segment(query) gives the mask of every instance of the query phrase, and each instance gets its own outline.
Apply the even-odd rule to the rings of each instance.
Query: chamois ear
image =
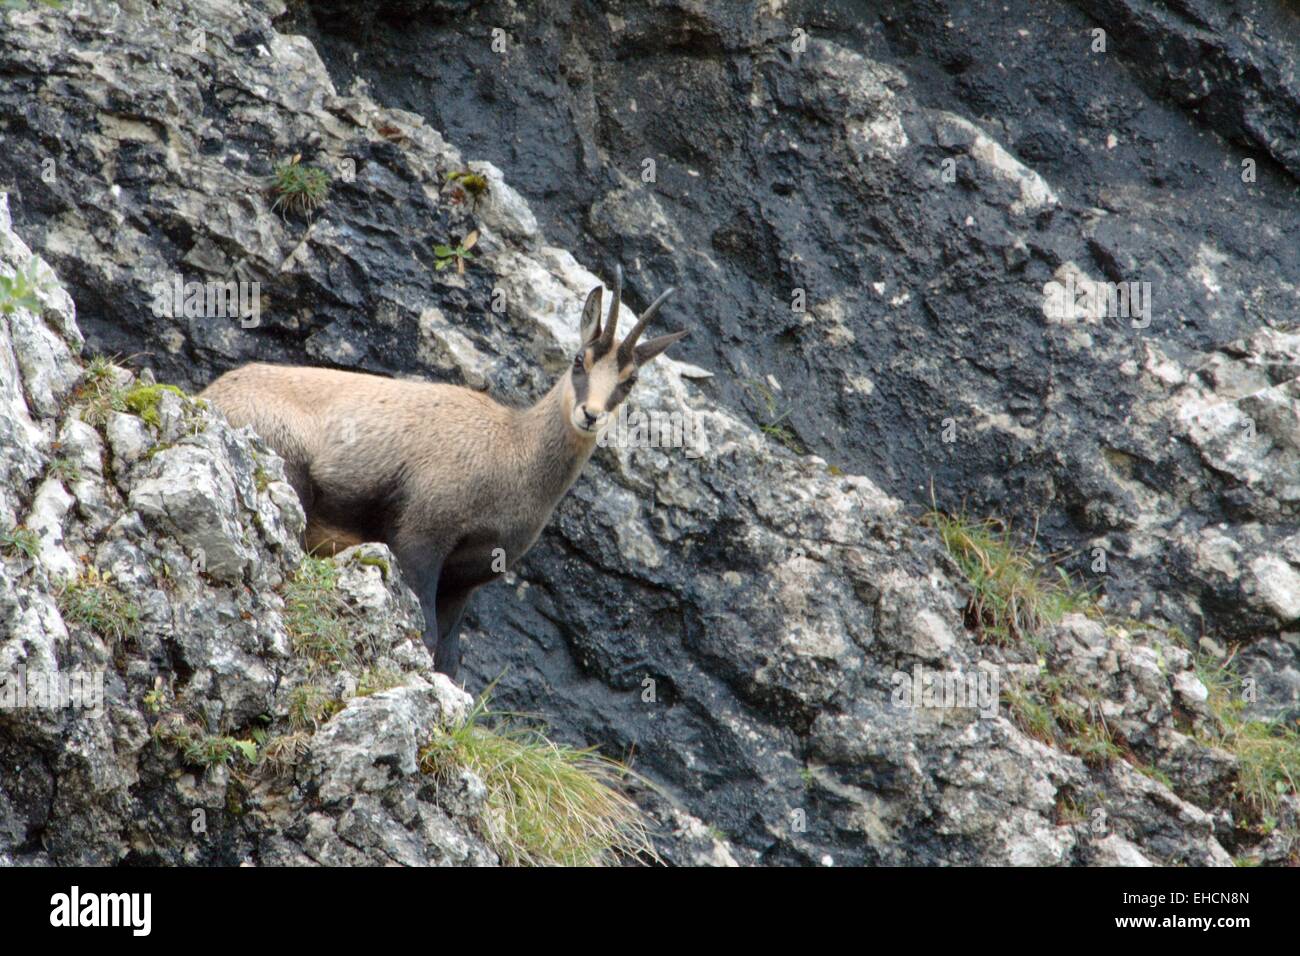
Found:
[[[602,301],[602,286],[598,285],[589,293],[583,310],[580,328],[581,345],[585,346],[596,340],[600,334],[600,317]]]
[[[656,357],[671,345],[689,335],[689,329],[676,332],[657,337],[636,346],[634,352],[635,362],[638,367],[645,365]]]

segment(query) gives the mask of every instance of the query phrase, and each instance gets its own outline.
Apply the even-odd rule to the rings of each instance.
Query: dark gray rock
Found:
[[[468,618],[466,661],[474,692],[496,677],[503,705],[546,715],[556,736],[627,756],[672,799],[644,798],[663,824],[664,856],[676,862],[858,863],[1220,863],[1222,758],[1176,733],[1173,699],[1196,695],[1186,660],[1159,667],[1155,632],[1061,636],[1061,663],[1114,658],[1098,687],[1144,752],[1186,765],[1170,789],[1117,761],[1099,770],[1027,736],[1008,719],[892,707],[893,676],[920,665],[966,673],[982,662],[1008,677],[1028,663],[973,644],[963,626],[961,592],[932,535],[911,518],[928,498],[1038,524],[1049,548],[1105,549],[1110,606],[1235,641],[1271,637],[1293,622],[1297,366],[1290,319],[1300,267],[1285,111],[1295,41],[1281,34],[1251,45],[1218,21],[1194,27],[1217,37],[1216,103],[1255,89],[1235,128],[1225,105],[1209,127],[1150,76],[1135,84],[1119,44],[1099,64],[1089,49],[1092,20],[1074,5],[913,3],[884,12],[830,4],[605,4],[594,21],[562,2],[527,20],[498,3],[299,6],[291,19],[276,2],[225,0],[198,12],[72,5],[66,16],[10,12],[0,54],[7,186],[19,229],[68,283],[90,344],[192,389],[243,360],[302,361],[459,382],[528,401],[563,367],[593,273],[623,263],[634,308],[671,282],[683,290],[664,320],[693,328],[688,349],[642,380],[636,404],[701,421],[708,450],[603,449],[516,576],[482,591]],[[156,317],[151,289],[177,275],[201,281],[239,278],[261,282],[261,321]],[[214,511],[191,525],[174,520],[167,499],[129,477],[122,488],[181,553],[225,537],[221,573],[272,573]],[[1151,325],[1048,311],[1044,285],[1068,280],[1152,283]],[[273,166],[295,155],[334,174],[327,202],[311,217],[274,212],[266,189]],[[339,826],[360,845],[405,862],[478,859],[445,840],[416,854],[369,806]],[[483,235],[467,273],[435,271],[432,247],[479,227]],[[479,206],[450,201],[445,175],[484,160],[491,196]],[[315,828],[285,837],[284,862],[328,855]],[[1105,810],[1106,824],[1062,822],[1058,806],[1067,795]],[[34,479],[40,455],[0,457],[12,488]],[[113,474],[132,469],[130,433],[112,432]],[[15,435],[45,397],[35,396],[0,419]],[[1184,20],[1143,19],[1173,41],[1193,35]],[[402,828],[438,832],[434,815],[400,813]],[[1242,184],[1238,166],[1256,148],[1258,180]],[[192,475],[181,454],[148,466]],[[787,449],[756,427],[787,425]]]

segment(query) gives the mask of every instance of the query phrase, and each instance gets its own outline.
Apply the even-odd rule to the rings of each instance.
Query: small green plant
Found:
[[[795,434],[783,421],[790,415],[790,410],[788,409],[774,419],[759,426],[761,432],[798,454],[802,454],[806,450]]]
[[[108,358],[98,355],[85,366],[75,397],[81,408],[81,417],[86,423],[101,429],[114,411],[135,414],[156,431],[161,427],[160,401],[164,392],[173,394],[182,399],[184,423],[191,434],[196,434],[204,429],[204,421],[198,412],[204,403],[188,396],[178,387],[170,384],[148,383],[122,384],[129,379],[129,374],[121,370]],[[162,447],[155,447],[149,454],[156,454]]]
[[[112,380],[115,366],[111,359],[102,355],[93,357],[85,366],[82,375],[81,387],[95,386]]]
[[[323,170],[316,167],[301,165],[301,154],[296,154],[291,160],[276,167],[273,173],[271,192],[275,196],[271,211],[282,210],[282,215],[296,213],[308,216],[327,199],[330,182],[329,175]]]
[[[1026,644],[1043,654],[1049,628],[1071,612],[1102,618],[1093,593],[1075,586],[1064,571],[1039,559],[1032,544],[1018,544],[1005,524],[992,520],[974,521],[963,515],[947,515],[934,508],[923,519],[938,530],[944,548],[957,565],[971,590],[965,613],[967,626],[983,641],[1004,646]],[[1072,678],[1050,672],[1040,657],[1037,676],[1005,687],[1002,696],[1014,721],[1027,735],[1076,755],[1089,764],[1100,765],[1128,754],[1113,738],[1095,694]]]
[[[258,460],[254,471],[254,482],[256,487],[259,492],[266,492],[272,479],[271,475],[264,467],[260,460]]]
[[[77,579],[63,588],[58,595],[58,603],[64,620],[83,624],[104,638],[117,642],[132,639],[138,635],[140,623],[140,610],[113,582],[110,574],[92,567],[86,569]]]
[[[20,308],[37,313],[41,312],[41,303],[35,294],[45,286],[37,277],[37,260],[32,257],[24,270],[18,270],[11,276],[0,275],[0,313],[10,315]]]
[[[11,553],[20,553],[33,560],[38,556],[40,541],[38,535],[34,531],[19,526],[0,533],[0,550]]]
[[[434,246],[435,264],[435,269],[440,272],[455,263],[457,274],[464,274],[466,267],[465,263],[474,259],[470,251],[478,241],[479,235],[478,230],[473,230],[456,246],[442,244]]]
[[[1034,690],[1031,684],[1015,683],[1003,689],[1003,697],[1016,724],[1028,735],[1050,745],[1057,743],[1059,735],[1051,708]]]
[[[1063,788],[1058,794],[1056,803],[1055,814],[1057,825],[1068,826],[1087,822],[1088,818],[1087,807],[1077,800],[1067,788]]]
[[[1109,730],[1099,709],[1091,709],[1086,713],[1079,712],[1072,725],[1073,733],[1066,742],[1066,749],[1078,756],[1087,763],[1097,766],[1103,765],[1110,761],[1124,756],[1125,752],[1112,738]]]
[[[507,865],[600,865],[635,856],[656,860],[640,809],[617,786],[632,774],[627,768],[588,749],[575,749],[549,741],[539,729],[519,723],[516,715],[490,712],[484,693],[465,722],[452,728],[439,728],[421,754],[421,768],[442,785],[455,781],[462,770],[469,770],[481,778],[488,792],[488,810],[481,822],[484,837]]]
[[[740,383],[747,393],[762,403],[765,409],[764,419],[758,422],[759,431],[796,454],[807,454],[807,449],[792,429],[786,423],[793,409],[788,407],[780,412],[775,392],[759,379],[741,379]]]
[[[1014,683],[1003,689],[1002,697],[1014,721],[1027,735],[1076,755],[1089,764],[1099,765],[1126,754],[1113,740],[1095,695],[1076,681],[1047,671],[1040,663],[1040,671],[1034,679]]]
[[[62,0],[0,0],[0,11],[15,10],[26,10],[37,6],[55,10],[62,9],[63,5]]]
[[[1045,629],[1070,612],[1083,613],[1114,628],[1091,592],[1075,587],[1059,568],[1054,577],[1032,553],[1032,548],[1016,545],[1001,522],[976,522],[931,511],[925,519],[939,530],[945,548],[957,564],[973,593],[967,607],[967,625],[987,639],[1004,645],[1022,641],[1041,649]],[[1201,744],[1223,748],[1238,759],[1235,793],[1260,833],[1276,827],[1282,797],[1300,792],[1300,732],[1296,727],[1249,717],[1240,679],[1231,669],[1231,657],[1219,662],[1198,651],[1179,630],[1125,619],[1117,624],[1133,630],[1156,630],[1193,651],[1196,674],[1206,687],[1215,730],[1199,732]],[[1094,693],[1069,677],[1048,672],[1042,658],[1036,678],[1003,688],[1003,698],[1015,723],[1027,734],[1096,764],[1122,757],[1143,774],[1174,790],[1174,781],[1160,769],[1142,762],[1112,737]],[[1164,670],[1164,651],[1158,644],[1154,650]]]
[[[478,200],[489,191],[489,183],[486,177],[470,170],[466,169],[447,173],[445,188],[451,188],[452,202],[463,203],[467,195],[472,198],[473,208],[477,209]]]
[[[186,759],[201,766],[210,767],[223,764],[229,765],[235,762],[237,756],[242,757],[245,762],[251,765],[257,763],[258,746],[252,739],[238,739],[228,736],[208,736],[199,740],[185,752]]]

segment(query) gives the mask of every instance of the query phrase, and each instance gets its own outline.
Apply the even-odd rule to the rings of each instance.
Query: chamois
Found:
[[[527,552],[593,452],[602,429],[636,382],[638,370],[688,333],[687,329],[637,343],[644,329],[673,289],[666,290],[645,310],[622,343],[614,347],[623,278],[619,268],[606,323],[601,325],[602,287],[597,285],[586,299],[580,324],[581,346],[569,367],[544,397],[529,408],[510,408],[479,392],[458,386],[397,380],[369,374],[310,367],[249,364],[223,374],[202,393],[236,427],[250,425],[285,461],[288,479],[298,493],[308,519],[306,547],[332,551],[366,541],[384,542],[394,551],[403,574],[420,599],[425,617],[424,641],[434,655],[435,669],[454,677],[460,662],[458,629],[470,595]]]

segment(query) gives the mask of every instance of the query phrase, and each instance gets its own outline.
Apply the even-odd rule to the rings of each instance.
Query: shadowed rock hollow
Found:
[[[38,555],[2,554],[0,661],[113,659],[118,715],[84,759],[71,756],[74,725],[0,717],[2,765],[37,768],[2,790],[3,852],[30,861],[127,857],[151,840],[157,860],[230,858],[182,849],[186,828],[138,797],[152,716],[142,702],[160,676],[220,709],[279,705],[216,680],[233,640],[253,675],[276,642],[251,624],[245,637],[188,638],[147,559],[122,564],[121,548],[210,558],[191,585],[195,615],[257,601],[299,558],[282,486],[259,487],[245,438],[194,439],[145,460],[153,433],[129,410],[97,429],[77,424],[75,340],[191,391],[247,359],[306,362],[467,384],[519,403],[539,397],[573,351],[581,296],[621,262],[634,310],[669,283],[680,287],[662,321],[693,329],[685,348],[643,375],[634,406],[698,422],[703,448],[602,448],[517,573],[479,593],[468,615],[465,655],[471,693],[495,679],[502,704],[544,715],[556,737],[626,757],[664,792],[639,796],[661,822],[660,851],[673,863],[1229,863],[1234,855],[1281,863],[1292,850],[1279,829],[1243,830],[1233,818],[1237,757],[1212,745],[1216,720],[1189,650],[1166,627],[1241,649],[1260,716],[1295,719],[1300,608],[1300,338],[1295,325],[1297,262],[1295,15],[1282,3],[1166,10],[1142,3],[896,4],[554,4],[535,16],[498,3],[301,4],[223,0],[204,5],[88,4],[7,13],[0,43],[10,269],[35,250],[68,289],[3,317],[6,445],[0,524],[40,530]],[[1013,518],[1104,597],[1116,625],[1069,614],[1046,630],[1040,647],[982,644],[970,627],[965,580],[920,516],[932,489],[940,505]],[[1010,688],[1048,671],[1122,743],[1122,755],[1048,746],[1016,711],[896,707],[898,674],[985,671]],[[139,592],[142,636],[116,653],[66,620],[49,596],[84,559]],[[242,822],[236,855],[267,863],[377,859],[344,833],[259,818]],[[154,287],[175,277],[259,282],[260,321],[156,315]],[[406,815],[360,844],[399,862],[481,862],[490,851]],[[1149,322],[1049,309],[1046,284],[1150,282]],[[327,775],[341,749],[385,733],[404,716],[370,712],[383,695],[350,703],[316,732],[308,765]],[[271,172],[293,155],[332,174],[327,198],[311,217],[272,211]],[[330,792],[338,815],[370,820],[364,761]],[[68,436],[89,464],[104,446],[102,482],[49,473]],[[434,248],[480,229],[469,268],[438,270]],[[482,198],[459,195],[447,175],[471,168],[488,181]],[[426,791],[412,791],[425,821],[457,816]],[[375,596],[414,613],[405,590],[383,579]],[[383,787],[416,786],[397,757]],[[104,803],[98,837],[76,822]],[[397,627],[386,653],[414,655]],[[221,813],[220,787],[194,800]],[[1294,794],[1282,794],[1280,816],[1294,824]]]

